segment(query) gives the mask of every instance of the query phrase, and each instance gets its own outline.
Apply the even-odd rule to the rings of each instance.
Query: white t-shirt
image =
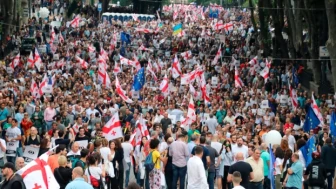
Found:
[[[236,186],[232,189],[246,189],[244,187],[240,186]]]
[[[104,165],[105,164],[108,164],[106,163],[105,162],[106,162],[110,161],[108,159],[108,157],[111,152],[110,148],[106,147],[102,147],[101,149],[100,147],[100,153],[103,159],[104,159]]]
[[[276,167],[275,165],[276,176],[277,175],[281,174],[280,167],[283,163],[284,160],[279,158],[276,158],[275,163]]]
[[[232,146],[232,152],[234,156],[234,158],[236,154],[240,152],[242,152],[244,155],[244,159],[245,161],[248,156],[248,147],[244,145],[243,144],[240,148],[238,145],[238,144],[234,146]]]
[[[6,130],[6,135],[8,138],[10,140],[14,138],[16,138],[21,135],[21,130],[17,127],[11,127]],[[15,143],[18,147],[19,143],[19,141],[17,141],[19,140],[15,141]]]
[[[102,173],[102,169],[99,167],[89,167],[85,170],[85,174],[88,178],[88,183],[91,184],[90,175],[99,180]],[[90,174],[89,175],[88,169],[90,170]]]
[[[288,143],[290,149],[294,152],[294,147],[296,143],[296,141],[294,137],[295,136],[289,135],[288,138],[286,135],[283,137],[286,138],[287,137],[287,138]]]
[[[5,153],[6,153],[6,143],[4,139],[0,139],[1,144],[4,146],[5,150],[5,151],[0,150],[0,158],[3,158]]]
[[[130,155],[133,150],[133,146],[128,142],[125,142],[121,144],[124,152],[124,159],[126,163],[127,163],[131,162]]]

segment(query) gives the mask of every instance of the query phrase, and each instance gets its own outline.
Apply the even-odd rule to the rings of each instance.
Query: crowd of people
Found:
[[[49,22],[34,17],[16,34],[9,37],[19,46],[23,38],[34,36],[37,42],[30,54],[10,54],[1,61],[0,119],[2,135],[0,142],[0,166],[2,170],[2,188],[25,188],[24,175],[15,174],[17,170],[22,170],[29,161],[24,152],[36,148],[39,157],[51,150],[47,163],[61,189],[107,188],[111,189],[138,188],[224,189],[261,189],[280,188],[297,189],[312,187],[333,188],[336,152],[329,126],[334,109],[334,95],[316,95],[314,99],[310,98],[307,91],[296,81],[298,65],[293,62],[284,62],[278,65],[271,64],[271,59],[264,58],[260,49],[250,19],[250,13],[242,9],[227,9],[217,6],[205,8],[192,5],[172,5],[163,7],[163,13],[154,20],[146,21],[135,18],[125,21],[100,19],[83,13],[68,21],[56,15],[49,17],[49,21],[58,20],[62,22],[61,27],[52,27]],[[308,109],[314,102],[322,115],[320,126],[305,133],[303,127]],[[300,150],[313,137],[316,151],[312,153],[312,161],[308,164]],[[281,142],[269,148],[266,139],[267,133],[273,130],[281,134]],[[145,69],[144,83],[136,91],[133,84],[142,68]],[[123,137],[115,137],[115,133],[108,131],[110,127],[119,127]],[[261,73],[269,66],[268,78]],[[297,96],[290,95],[292,86],[297,92]],[[179,32],[174,26],[182,22]],[[131,173],[135,175],[135,181],[130,178]],[[210,17],[215,10],[218,15]],[[166,81],[167,88],[161,86]]]

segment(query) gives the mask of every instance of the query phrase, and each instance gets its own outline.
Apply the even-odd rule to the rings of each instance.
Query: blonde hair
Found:
[[[61,155],[60,157],[59,155],[58,162],[59,166],[66,166],[67,164],[67,158],[65,156]]]

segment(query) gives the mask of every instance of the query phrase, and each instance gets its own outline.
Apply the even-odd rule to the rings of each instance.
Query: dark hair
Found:
[[[13,122],[18,123],[17,119],[13,118],[12,117],[12,121],[15,121]]]
[[[195,150],[194,150],[196,155],[198,155],[202,153],[203,153],[203,147],[201,146],[195,146]]]
[[[64,150],[65,148],[66,150],[66,145],[62,144],[58,144],[60,145],[56,148],[56,154],[57,154]]]
[[[306,143],[307,142],[303,139],[299,139],[296,143],[297,143],[297,149],[299,149],[305,145]]]
[[[86,160],[87,160],[88,165],[94,165],[95,164],[97,160],[94,154],[96,153],[93,154],[88,156]]]
[[[115,144],[115,150],[123,148],[122,147],[120,141],[118,139],[114,139],[113,141]]]
[[[201,136],[200,139],[200,144],[205,144],[206,140],[206,137],[205,136]]]
[[[96,139],[94,142],[94,147],[96,148],[102,145],[102,141],[100,139]]]
[[[58,132],[60,138],[61,137],[64,135],[64,130],[59,130],[59,134]]]
[[[226,147],[229,147],[230,148],[230,152],[232,149],[231,149],[231,144],[229,140],[225,140],[222,145],[222,147],[219,154],[221,154],[224,149],[224,147],[226,151]],[[226,143],[229,142],[230,143],[228,146],[226,146]],[[227,150],[226,153],[227,153]],[[224,146],[225,146],[225,147]]]
[[[124,137],[124,141],[129,141],[130,139],[130,135],[128,134],[127,133]]]
[[[328,137],[325,141],[326,144],[331,145],[332,141],[331,142],[331,138]]]
[[[278,158],[283,159],[284,157],[284,153],[281,147],[277,147],[275,151],[275,158]]]
[[[145,136],[142,136],[140,145],[139,149],[141,153],[142,146],[143,147],[145,145],[142,141],[143,138],[145,137],[147,140],[147,137]],[[167,135],[167,134],[166,133],[166,135]]]
[[[282,164],[283,168],[284,168],[287,163],[287,161],[288,159],[291,163],[292,150],[291,149],[287,149],[284,154],[284,158],[283,165]]]
[[[89,153],[89,149],[83,148],[80,152],[80,156],[81,158],[85,158]]]
[[[167,141],[171,136],[171,134],[170,133],[166,133],[164,137],[164,139],[167,143]]]
[[[49,141],[47,138],[43,138],[41,141],[40,145],[40,149],[44,149],[48,147],[47,146]]]
[[[55,134],[58,129],[53,129],[52,131],[52,135],[54,135],[54,132]]]
[[[153,149],[157,148],[160,143],[161,142],[157,139],[152,139],[150,142],[150,148]]]

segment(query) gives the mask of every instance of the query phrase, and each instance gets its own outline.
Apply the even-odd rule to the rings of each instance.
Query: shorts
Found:
[[[222,178],[223,176],[221,173],[220,175],[219,168],[216,168],[215,170],[216,176],[214,177],[218,178]]]

